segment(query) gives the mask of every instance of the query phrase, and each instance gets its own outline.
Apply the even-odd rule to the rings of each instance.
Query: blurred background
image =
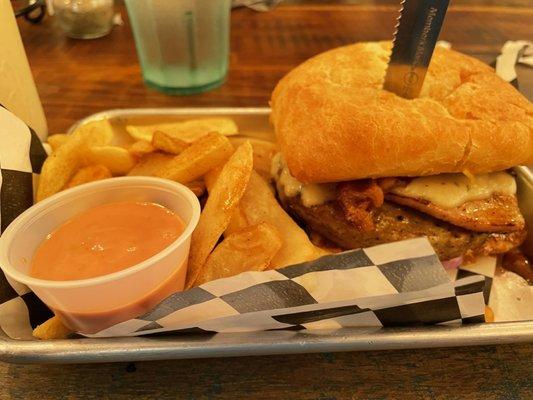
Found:
[[[142,76],[139,37],[147,37],[146,29],[134,37],[135,27],[123,1],[115,0],[111,17],[104,16],[110,25],[102,33],[101,37],[89,40],[73,39],[62,23],[58,3],[72,7],[82,3],[95,4],[114,3],[109,0],[53,0],[32,2],[17,0],[10,2],[16,10],[21,10],[30,5],[36,9],[16,19],[47,118],[50,133],[64,131],[78,119],[105,109],[132,107],[232,106],[267,106],[270,94],[277,81],[288,71],[306,59],[331,48],[359,41],[391,40],[400,4],[400,0],[295,0],[275,1],[241,0],[233,1],[233,10],[229,13],[229,0],[212,3],[228,3],[227,22],[207,22],[206,26],[217,26],[221,29],[213,34],[211,48],[217,49],[218,75],[214,72],[214,85],[209,81],[200,93],[187,96],[170,96],[157,84],[145,84]],[[532,39],[532,0],[453,0],[450,5],[440,38],[451,43],[453,48],[492,63],[504,44],[507,40]],[[180,51],[191,48],[191,36],[200,43],[207,35],[178,35],[177,31],[171,46]],[[531,93],[533,79],[528,79],[531,69],[520,67],[521,89]],[[166,13],[165,24],[187,28],[187,19],[182,19],[178,24],[173,13]],[[54,4],[55,15],[41,14],[39,5]],[[195,0],[184,0],[169,2],[153,0],[158,4],[193,4]],[[154,40],[150,39],[144,47],[154,48]],[[199,67],[188,58],[187,67]],[[201,54],[197,51],[193,56],[202,63]],[[170,57],[171,62],[183,63],[177,57]],[[219,9],[211,18],[224,15]],[[146,0],[132,0],[131,3],[139,4]],[[215,52],[210,50],[211,59]],[[224,33],[227,28],[227,41]]]

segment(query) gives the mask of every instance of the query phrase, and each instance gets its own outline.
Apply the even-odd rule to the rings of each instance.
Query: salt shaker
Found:
[[[111,30],[113,23],[114,10],[113,9],[113,0],[53,0],[53,6],[55,15],[61,27],[69,37],[80,39],[89,39],[98,38],[107,35]]]

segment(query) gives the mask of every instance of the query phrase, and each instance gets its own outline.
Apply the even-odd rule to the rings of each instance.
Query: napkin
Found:
[[[238,7],[245,6],[250,8],[256,11],[268,11],[275,7],[278,4],[283,0],[232,0],[232,7]]]
[[[513,84],[518,87],[517,77],[515,65],[520,64],[532,67],[533,65],[533,42],[520,40],[518,41],[507,41],[502,48],[501,53],[497,58],[494,65],[496,73],[503,79]]]

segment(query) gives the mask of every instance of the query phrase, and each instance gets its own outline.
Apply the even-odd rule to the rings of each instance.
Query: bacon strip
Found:
[[[357,181],[344,182],[338,185],[338,199],[347,220],[354,224],[358,229],[364,232],[369,232],[374,229],[374,225],[372,213],[373,209],[381,207],[384,200],[384,193],[378,184],[373,180],[361,180]]]

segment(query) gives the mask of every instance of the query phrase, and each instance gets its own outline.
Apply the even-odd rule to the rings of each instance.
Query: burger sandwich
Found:
[[[303,225],[340,249],[351,249],[423,236],[428,238],[441,260],[500,254],[520,246],[526,236],[526,227],[517,202],[516,183],[512,167],[522,164],[533,164],[533,106],[517,90],[497,76],[490,67],[475,59],[448,49],[436,48],[419,97],[408,100],[382,89],[391,46],[387,41],[355,44],[331,50],[306,61],[286,75],[275,88],[271,101],[271,117],[281,152],[273,160],[272,173],[281,203]]]

